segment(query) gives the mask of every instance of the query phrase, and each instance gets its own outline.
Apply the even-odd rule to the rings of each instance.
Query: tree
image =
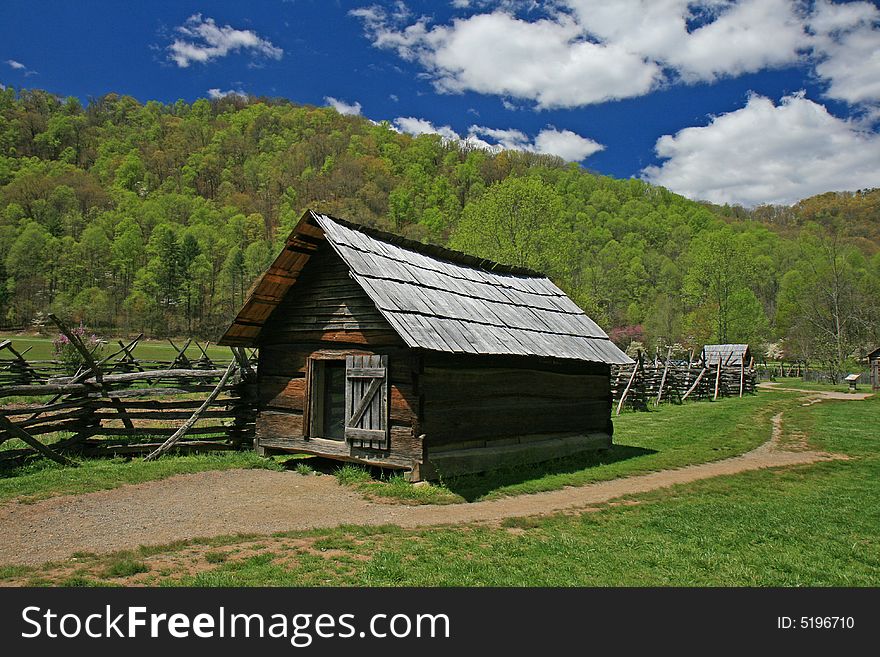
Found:
[[[863,346],[871,325],[875,319],[876,306],[872,300],[872,279],[865,259],[857,250],[842,243],[839,232],[835,231],[828,235],[814,226],[810,233],[803,234],[800,240],[801,256],[798,266],[783,277],[778,302],[778,326],[790,337],[789,344],[799,350],[801,356],[817,360],[823,364],[833,382],[838,381],[858,346]]]
[[[193,267],[193,264],[200,254],[200,248],[196,239],[191,232],[186,232],[180,242],[178,253],[178,262],[177,267],[182,279],[180,285],[181,291],[184,301],[185,318],[188,333],[192,333],[194,312],[198,305],[201,279],[201,267]]]
[[[643,325],[646,340],[752,340],[773,328],[791,349],[799,339],[812,354],[816,343],[805,322],[776,322],[782,273],[796,269],[803,282],[814,275],[801,267],[797,232],[812,220],[817,238],[837,230],[841,247],[872,261],[856,265],[860,289],[859,325],[868,329],[855,342],[855,349],[880,338],[880,222],[880,190],[826,193],[787,208],[768,206],[752,209],[698,203],[636,179],[618,180],[590,172],[552,156],[511,151],[493,152],[433,135],[414,137],[362,118],[271,99],[146,103],[112,93],[90,101],[87,107],[43,91],[0,89],[0,260],[7,270],[0,283],[9,321],[25,322],[33,313],[87,306],[83,290],[102,289],[109,300],[108,328],[136,326],[163,334],[180,330],[216,333],[231,320],[253,279],[278,250],[307,207],[420,240],[448,244],[473,254],[544,271],[606,329]]]
[[[229,253],[224,263],[224,273],[226,274],[229,286],[230,296],[230,312],[234,313],[243,302],[246,286],[245,282],[247,275],[245,258],[241,249],[234,247]]]
[[[731,319],[734,312],[734,302],[737,295],[747,288],[750,270],[746,251],[741,245],[736,234],[728,227],[699,235],[691,248],[690,263],[684,282],[684,293],[697,305],[709,306],[714,317],[715,331],[714,338],[721,343],[729,343],[731,335]]]
[[[126,218],[116,226],[115,235],[110,248],[110,263],[111,271],[114,277],[117,294],[114,300],[114,305],[118,311],[122,301],[128,297],[137,271],[144,263],[144,237],[139,225],[132,219]]]
[[[6,267],[9,274],[14,280],[14,302],[18,322],[29,322],[40,306],[51,302],[53,293],[53,277],[55,257],[54,239],[44,227],[33,221],[27,224],[12,245],[6,259]]]
[[[562,220],[562,205],[560,196],[553,187],[545,184],[539,178],[531,176],[506,179],[490,187],[479,200],[468,204],[464,209],[462,218],[454,232],[451,241],[452,247],[505,263],[547,271],[566,233]]]

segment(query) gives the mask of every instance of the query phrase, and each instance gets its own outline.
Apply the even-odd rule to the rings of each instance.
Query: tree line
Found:
[[[839,371],[880,339],[880,227],[878,190],[825,194],[789,207],[767,206],[752,209],[695,202],[637,179],[619,180],[595,174],[551,156],[509,151],[492,153],[430,135],[413,137],[364,119],[281,99],[232,97],[168,104],[109,94],[86,104],[38,90],[0,89],[0,324],[25,326],[50,311],[107,332],[143,331],[157,336],[185,333],[216,339],[240,307],[252,282],[267,266],[306,207],[387,230],[547,273],[625,348],[635,343],[650,351],[668,345],[696,346],[709,342],[773,343],[790,358],[806,358]]]

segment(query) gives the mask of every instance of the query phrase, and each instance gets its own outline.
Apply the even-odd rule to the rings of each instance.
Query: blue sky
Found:
[[[466,139],[488,148],[501,146],[556,154],[615,177],[640,177],[694,198],[751,205],[766,202],[789,203],[818,192],[880,186],[880,11],[876,2],[816,0],[557,0],[541,3],[524,0],[463,0],[384,2],[335,2],[318,0],[130,2],[95,0],[81,3],[5,0],[0,8],[0,84],[41,89],[86,99],[112,92],[169,102],[234,93],[288,97],[295,102],[334,106],[412,133],[433,131],[452,139]]]

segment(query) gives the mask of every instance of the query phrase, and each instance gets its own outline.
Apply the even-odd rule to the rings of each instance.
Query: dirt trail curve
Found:
[[[625,496],[689,482],[763,468],[797,465],[832,459],[836,456],[814,451],[787,451],[780,448],[781,415],[775,416],[772,439],[748,453],[728,459],[553,491],[467,504],[439,506],[404,506],[370,502],[329,476],[305,476],[294,473],[259,470],[237,470],[186,475],[94,493],[52,498],[32,504],[8,503],[0,507],[0,564],[36,564],[62,559],[78,551],[103,553],[145,545],[159,545],[182,539],[239,533],[264,534],[291,530],[334,527],[343,524],[373,525],[388,524],[411,527],[505,519],[582,508]],[[834,393],[810,393],[805,399],[840,398]],[[863,399],[866,395],[844,395],[845,399]]]

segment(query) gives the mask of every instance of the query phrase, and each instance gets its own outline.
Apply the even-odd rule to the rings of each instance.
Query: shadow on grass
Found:
[[[549,476],[571,474],[591,467],[610,464],[638,457],[657,453],[657,450],[633,446],[614,444],[610,449],[597,452],[590,452],[539,463],[505,468],[489,472],[465,475],[443,480],[444,486],[451,492],[460,496],[468,502],[475,501],[503,487],[512,486]]]
[[[526,484],[519,493],[537,492],[529,490],[528,483],[542,478],[575,473],[597,466],[610,464],[657,453],[657,450],[627,445],[614,444],[609,450],[590,452],[533,464],[507,467],[488,472],[444,478],[439,483],[441,488],[465,502],[474,502],[502,488]],[[321,474],[339,476],[346,468],[346,464],[337,460],[319,456],[293,455],[281,462],[281,466],[288,470],[295,470],[303,474]],[[339,481],[344,484],[386,481],[398,471],[360,464],[354,467],[364,476],[351,481]],[[422,503],[449,503],[449,500],[428,501]]]

